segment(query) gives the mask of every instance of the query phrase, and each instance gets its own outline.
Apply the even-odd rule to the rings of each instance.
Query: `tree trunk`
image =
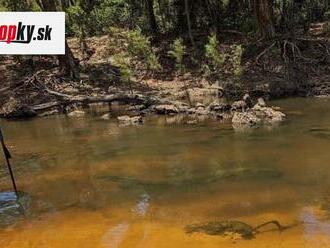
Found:
[[[58,55],[59,67],[60,72],[65,75],[69,76],[75,79],[79,79],[79,60],[75,59],[70,48],[67,43],[67,41],[65,38],[65,55]],[[56,1],[54,0],[39,0],[38,3],[42,11],[57,11],[56,6]]]
[[[188,30],[189,37],[193,47],[195,47],[195,44],[194,39],[192,33],[191,27],[190,12],[188,0],[185,0],[185,10],[186,18],[187,22]]]
[[[273,38],[275,35],[275,29],[273,21],[272,0],[253,0],[254,8],[255,15],[258,23],[260,34],[261,34],[263,38],[268,38],[266,39]]]
[[[56,11],[56,4],[54,0],[38,0],[37,2],[40,8],[44,11]]]
[[[153,33],[158,33],[159,28],[158,27],[154,12],[154,1],[152,0],[146,0],[146,4],[148,17],[149,21],[150,28]]]
[[[177,24],[178,32],[181,33],[186,31],[186,25],[185,8],[185,0],[178,0],[176,1],[177,17]]]
[[[59,55],[58,57],[59,65],[59,69],[60,73],[64,75],[69,76],[74,79],[79,79],[79,61],[76,59],[75,59],[69,46],[68,45],[67,41],[65,39],[65,55]]]

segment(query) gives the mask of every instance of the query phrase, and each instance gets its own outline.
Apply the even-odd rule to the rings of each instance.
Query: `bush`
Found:
[[[234,75],[234,76],[239,77],[241,76],[243,71],[241,66],[241,62],[242,58],[243,50],[241,45],[232,45],[231,48],[231,55],[229,58],[230,63],[231,61],[232,71]]]
[[[0,9],[2,9],[2,11],[26,11],[31,9],[31,3],[27,1],[17,0],[0,0]]]
[[[121,80],[125,82],[129,82],[131,81],[132,73],[131,65],[131,61],[127,53],[123,52],[113,56],[113,64],[116,66],[120,67],[120,70]]]
[[[77,5],[73,5],[75,6],[70,6],[66,11],[68,21],[67,28],[69,34],[73,34],[79,36],[79,38],[82,34],[82,30],[84,30],[85,33],[89,22],[89,18],[81,7]]]
[[[127,0],[103,0],[100,4],[93,12],[94,17],[93,21],[93,25],[96,26],[96,30],[100,33],[106,32],[111,26],[121,26],[122,24],[122,27],[129,22],[130,14],[130,6]]]
[[[206,77],[210,76],[215,73],[219,73],[226,60],[226,54],[223,54],[218,51],[219,43],[215,34],[214,33],[209,36],[208,41],[208,42],[205,46],[205,50],[206,64],[202,64],[202,71]]]
[[[241,45],[233,45],[229,48],[224,48],[224,52],[219,52],[219,43],[217,39],[215,34],[212,34],[209,38],[208,42],[205,46],[205,55],[207,63],[202,65],[202,70],[205,76],[209,76],[214,75],[219,76],[224,74],[228,74],[233,75],[238,79],[242,74],[243,70],[241,64],[242,55],[243,51]]]
[[[141,30],[137,29],[138,30],[129,31],[128,34],[128,52],[131,56],[136,58],[143,62],[147,68],[153,70],[153,71],[160,70],[161,66],[158,61],[158,58],[152,48],[149,39],[142,34]]]
[[[213,68],[213,70],[217,70],[221,68],[223,65],[226,59],[226,55],[225,54],[221,54],[218,49],[219,43],[217,39],[216,34],[211,34],[213,35],[209,36],[208,42],[205,46],[205,55],[207,59],[208,59],[210,64]]]
[[[183,40],[180,38],[175,40],[171,47],[172,50],[169,51],[168,54],[175,59],[176,64],[175,65],[176,69],[181,73],[184,72],[185,68],[184,64],[183,63],[183,59],[185,54],[186,46],[183,45]]]

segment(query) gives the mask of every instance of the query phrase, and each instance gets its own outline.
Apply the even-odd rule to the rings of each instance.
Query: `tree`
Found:
[[[74,57],[70,48],[68,45],[66,38],[65,41],[65,55],[58,55],[59,66],[60,70],[59,68],[60,73],[75,79],[79,79],[79,61],[75,58]],[[39,0],[37,2],[40,7],[43,11],[57,11],[56,0]]]
[[[157,33],[159,29],[157,23],[154,11],[154,1],[152,0],[146,0],[147,16],[148,16],[149,24],[150,28],[153,33]]]
[[[265,38],[269,39],[274,37],[275,35],[275,30],[273,17],[272,0],[253,0],[254,13],[256,17],[258,23],[259,31],[263,38]]]
[[[195,44],[194,39],[192,33],[191,26],[190,13],[189,4],[188,0],[185,0],[185,11],[187,23],[188,28],[188,32],[191,43],[195,48]]]

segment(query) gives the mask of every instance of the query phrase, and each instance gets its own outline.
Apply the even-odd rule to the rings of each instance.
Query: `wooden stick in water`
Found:
[[[19,197],[17,188],[13,172],[11,166],[10,161],[11,155],[5,144],[4,139],[1,128],[0,129],[0,140],[4,155],[6,162],[10,175],[13,186],[17,199]]]

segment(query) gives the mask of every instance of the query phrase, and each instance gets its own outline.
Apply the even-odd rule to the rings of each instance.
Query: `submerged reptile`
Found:
[[[246,239],[250,239],[254,238],[256,234],[260,233],[259,229],[267,225],[273,224],[277,227],[279,231],[283,231],[285,229],[289,226],[283,226],[277,221],[270,221],[257,226],[258,227],[253,227],[250,225],[243,222],[237,221],[213,221],[211,222],[201,223],[197,224],[187,225],[185,228],[186,233],[204,233],[210,235],[225,235],[226,233],[239,234],[242,238]]]

